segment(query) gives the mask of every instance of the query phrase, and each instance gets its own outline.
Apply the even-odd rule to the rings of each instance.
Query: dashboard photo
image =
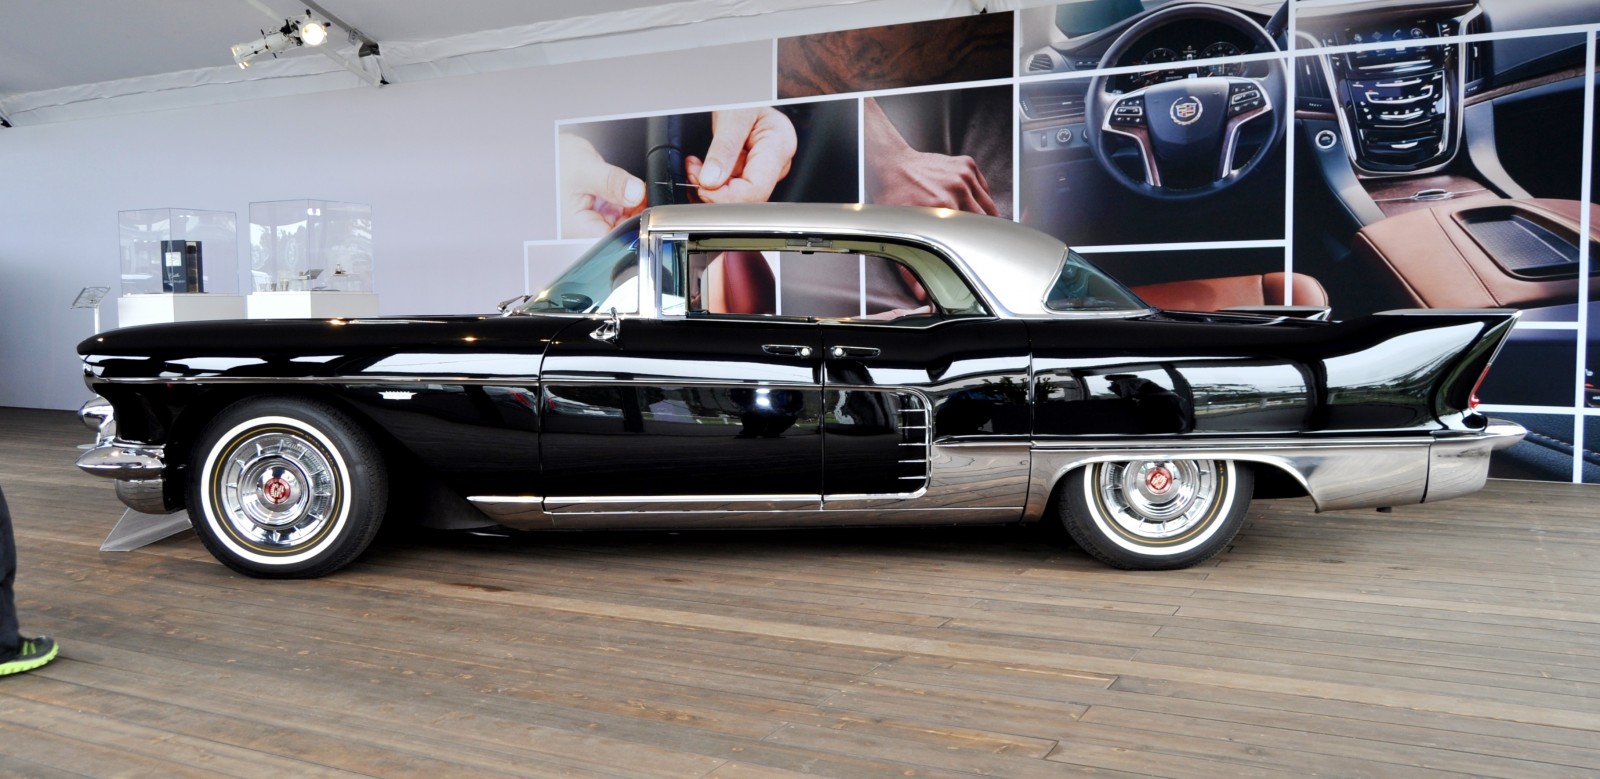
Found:
[[[1020,11],[1023,55],[1020,86],[1019,199],[1021,221],[1080,246],[1283,239],[1286,180],[1283,146],[1287,116],[1287,12],[1283,2],[1148,3],[1086,0]]]

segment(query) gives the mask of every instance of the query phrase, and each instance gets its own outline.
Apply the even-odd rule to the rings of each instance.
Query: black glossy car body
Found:
[[[1454,497],[1482,486],[1489,451],[1521,437],[1515,425],[1494,425],[1472,410],[1471,393],[1516,317],[1507,311],[1401,311],[1337,324],[1279,315],[1153,311],[1044,235],[992,217],[893,207],[770,205],[657,207],[604,241],[554,286],[501,316],[272,321],[161,325],[114,331],[81,343],[89,383],[104,399],[85,408],[102,437],[79,467],[117,479],[125,503],[149,512],[189,508],[199,533],[225,563],[254,575],[317,576],[354,559],[386,513],[408,513],[437,526],[544,528],[902,524],[1036,521],[1058,511],[1081,544],[1113,565],[1170,568],[1208,558],[1233,536],[1255,484],[1263,495],[1309,494],[1321,509],[1382,506]],[[806,284],[850,290],[859,274],[857,316],[813,315],[838,305]],[[763,295],[777,311],[734,310],[742,300]]]

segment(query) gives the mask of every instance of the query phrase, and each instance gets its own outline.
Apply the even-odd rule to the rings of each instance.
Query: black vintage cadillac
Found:
[[[1477,413],[1474,391],[1517,316],[1506,310],[1407,310],[1330,323],[1305,306],[1204,314],[1156,310],[1052,237],[1004,220],[946,211],[861,205],[661,206],[620,224],[544,291],[502,303],[500,315],[170,324],[110,331],[80,344],[89,386],[99,395],[80,412],[100,436],[78,467],[115,480],[123,503],[150,514],[186,509],[205,544],[225,565],[252,576],[309,577],[330,573],[360,556],[387,517],[442,527],[540,529],[911,525],[1059,521],[1088,553],[1115,567],[1151,569],[1187,567],[1217,554],[1238,532],[1251,498],[1309,495],[1319,510],[1387,506],[1455,498],[1483,486],[1490,452],[1520,440],[1522,428]]]

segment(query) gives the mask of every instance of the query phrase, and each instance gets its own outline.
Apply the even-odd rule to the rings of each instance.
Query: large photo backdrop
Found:
[[[1600,329],[1595,306],[1595,84],[1600,7],[1590,0],[1409,2],[1080,0],[1019,11],[785,38],[773,42],[771,100],[558,122],[557,234],[533,237],[526,255],[531,292],[586,242],[650,204],[706,202],[865,202],[946,207],[1012,219],[1064,239],[1161,307],[1204,311],[1242,305],[1298,303],[1330,306],[1336,319],[1400,308],[1510,307],[1523,316],[1480,394],[1485,411],[1518,420],[1533,432],[1523,444],[1496,455],[1494,476],[1600,483],[1600,392],[1594,388]]]

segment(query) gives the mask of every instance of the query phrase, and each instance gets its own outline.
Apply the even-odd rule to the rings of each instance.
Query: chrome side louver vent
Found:
[[[897,474],[902,493],[914,493],[928,487],[931,468],[931,414],[920,396],[908,393],[898,395],[899,429],[901,440],[899,447],[902,453],[898,460]]]

